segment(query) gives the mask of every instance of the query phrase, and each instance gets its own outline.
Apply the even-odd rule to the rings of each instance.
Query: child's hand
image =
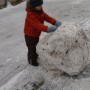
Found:
[[[54,25],[57,27],[61,26],[62,23],[60,21],[56,21]]]
[[[58,28],[55,26],[50,26],[52,27],[48,27],[47,32],[47,33],[52,32],[53,32]]]

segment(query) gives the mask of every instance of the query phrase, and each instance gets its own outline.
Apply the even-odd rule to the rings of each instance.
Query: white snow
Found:
[[[1,87],[0,86],[0,90],[9,90],[15,85],[18,80],[18,78],[20,78],[23,73],[24,75],[23,71],[19,73],[11,79],[11,80]]]
[[[71,4],[76,4],[77,5],[83,2],[83,0],[72,0]]]
[[[32,66],[27,63],[27,50],[24,39],[23,31],[25,18],[26,14],[25,9],[26,2],[24,2],[14,7],[9,4],[7,8],[0,10],[0,90],[30,90],[34,89],[43,90],[81,90],[88,90],[90,89],[89,85],[90,87],[90,54],[89,56],[89,60],[86,67],[85,68],[82,73],[81,72],[78,76],[72,77],[65,74],[63,74],[61,70],[59,71],[55,68],[53,68],[53,70],[48,71],[47,67],[53,67],[53,65],[48,65],[50,66],[46,67],[40,62],[40,66],[38,67],[37,68]],[[85,30],[85,33],[89,40],[90,40],[90,24],[89,26],[90,20],[89,21],[90,15],[90,0],[45,0],[44,9],[46,12],[58,20],[61,20],[63,24],[63,22],[69,22],[81,24],[82,28],[86,29]],[[41,37],[39,38],[43,39],[46,34],[47,36],[47,33],[42,33]],[[42,58],[47,59],[47,58],[46,56],[46,58],[42,56]],[[89,49],[90,47],[90,41],[89,43]],[[50,25],[50,24],[45,23],[45,24]],[[62,52],[61,55],[62,56],[63,56]],[[57,64],[56,62],[53,64]],[[52,34],[53,33],[49,34],[52,35]],[[48,58],[52,58],[50,57],[48,57]],[[69,33],[71,32],[66,32]]]
[[[77,80],[70,84],[71,85],[65,86],[63,90],[90,90],[90,78],[86,78],[86,79]]]

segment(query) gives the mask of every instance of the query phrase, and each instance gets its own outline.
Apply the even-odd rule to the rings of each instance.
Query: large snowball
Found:
[[[88,40],[83,29],[78,25],[70,22],[66,22],[64,23],[63,23],[61,27],[59,27],[56,31],[45,36],[39,43],[37,47],[37,51],[38,51],[40,57],[40,61],[43,67],[44,67],[48,70],[57,71],[57,70],[59,71],[60,70],[65,72],[70,75],[76,75],[80,73],[84,68],[88,59],[89,55],[88,42]]]

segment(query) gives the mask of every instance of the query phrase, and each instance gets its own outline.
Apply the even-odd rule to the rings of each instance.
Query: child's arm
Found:
[[[57,27],[61,26],[62,23],[60,21],[56,20],[44,12],[44,20],[52,24],[53,25],[55,25]]]
[[[27,15],[28,19],[27,17],[28,20],[36,30],[47,32],[48,26],[42,24],[37,18],[34,14],[31,14],[27,13]]]
[[[44,20],[52,24],[53,26],[55,24],[56,20],[44,12]]]

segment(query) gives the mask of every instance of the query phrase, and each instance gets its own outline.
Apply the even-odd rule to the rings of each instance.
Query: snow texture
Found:
[[[88,79],[83,79],[74,81],[73,83],[63,88],[65,89],[62,90],[90,90],[90,78],[86,78]]]
[[[65,72],[70,75],[76,75],[78,74],[83,70],[87,63],[89,56],[88,39],[86,36],[85,31],[77,24],[70,22],[64,22],[62,26],[57,29],[54,33],[49,34],[43,38],[39,44],[38,43],[38,47],[37,49],[39,53],[39,54],[43,54],[41,55],[40,56],[41,60],[40,61],[47,70],[60,70]],[[39,47],[39,51],[38,49]]]
[[[84,69],[80,74],[74,76],[70,76],[66,74],[65,73],[61,74],[62,73],[59,69],[58,71],[59,65],[54,65],[48,66],[49,64],[48,63],[49,61],[52,65],[53,61],[51,60],[46,61],[48,57],[52,58],[46,53],[46,54],[45,58],[44,55],[41,53],[39,53],[40,58],[42,56],[39,61],[40,61],[39,67],[33,67],[33,66],[28,64],[27,59],[27,49],[26,47],[23,33],[24,23],[26,15],[25,8],[26,2],[24,2],[16,6],[11,6],[9,2],[8,4],[9,4],[7,8],[0,10],[0,90],[90,90],[90,53],[89,56],[89,62],[88,60],[87,65]],[[62,21],[63,27],[64,23],[65,22],[72,22],[79,23],[85,30],[86,37],[90,40],[90,0],[46,0],[45,1],[43,8],[44,7],[45,12],[52,16],[56,19]],[[43,32],[40,37],[40,40],[47,39],[53,34],[50,34],[46,37],[44,36],[48,34]],[[39,49],[42,53],[41,45],[42,47],[42,42]],[[90,41],[89,43],[89,53],[90,51]],[[46,25],[50,25],[49,24],[45,22]],[[71,31],[67,29],[68,30],[67,34],[68,33]],[[45,67],[47,62],[47,67]],[[57,62],[53,62],[55,63],[57,64]],[[58,66],[58,68],[56,67],[54,66]],[[62,26],[61,29],[59,30],[62,30]],[[45,59],[45,60],[42,59],[46,58]],[[51,68],[56,68],[54,69]]]

